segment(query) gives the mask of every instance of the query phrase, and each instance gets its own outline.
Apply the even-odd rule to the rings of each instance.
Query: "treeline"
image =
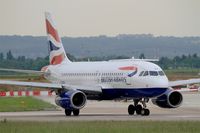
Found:
[[[49,63],[49,58],[48,56],[44,58],[40,57],[39,57],[35,59],[25,58],[27,57],[23,56],[14,57],[11,51],[8,51],[5,56],[3,53],[0,53],[0,68],[11,68],[20,69],[35,70],[39,70],[44,66],[48,65]],[[196,69],[200,68],[200,57],[196,54],[192,54],[194,55],[187,55],[189,56],[184,55],[180,56],[177,56],[171,59],[172,58],[165,57],[161,57],[159,60],[159,62],[155,62],[164,69],[173,69],[192,68],[196,68]],[[94,57],[76,58],[73,56],[69,54],[68,55],[69,59],[73,61],[100,61],[114,59],[126,59],[131,57],[123,56],[110,56]],[[143,54],[142,53],[139,57],[143,59],[145,58],[145,55]]]
[[[25,56],[18,56],[17,58],[13,56],[12,52],[10,51],[5,54],[7,55],[5,55],[2,53],[0,53],[0,67],[3,68],[13,68],[18,69],[35,70],[40,70],[43,66],[47,65],[49,61],[48,57],[43,58],[39,57],[35,59],[26,58]]]
[[[184,55],[180,56],[182,57],[178,56],[174,57],[173,59],[168,59],[170,58],[164,57],[160,58],[160,62],[159,60],[158,64],[159,65],[164,69],[174,69],[189,68],[198,68],[196,69],[200,68],[200,57],[196,54],[191,55],[189,54],[188,56]]]

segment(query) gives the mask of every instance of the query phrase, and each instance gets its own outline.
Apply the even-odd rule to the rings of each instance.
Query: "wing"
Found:
[[[83,85],[83,86],[74,85],[62,84],[62,88],[66,89],[67,90],[75,90],[73,89],[78,90],[79,90],[89,94],[101,94],[102,92],[102,86],[87,86]]]
[[[59,84],[49,83],[35,82],[28,82],[18,81],[4,80],[0,80],[0,84],[3,85],[14,85],[21,86],[36,87],[46,88],[57,89],[61,88],[63,87]]]
[[[100,86],[78,86],[66,84],[52,83],[36,82],[26,82],[20,81],[4,80],[0,80],[0,85],[12,85],[23,86],[32,87],[47,88],[53,90],[60,89],[73,90],[71,89],[75,90],[79,90],[84,92],[87,93],[91,94],[102,93],[102,87]],[[24,73],[38,74],[39,75],[45,74],[45,72],[41,71],[27,70],[11,69],[0,68],[0,71],[8,71]]]
[[[0,71],[4,71],[15,72],[25,73],[34,74],[38,74],[41,75],[45,73],[41,71],[30,70],[26,70],[14,69],[10,69],[0,68]]]
[[[169,87],[173,87],[183,85],[193,84],[200,83],[200,79],[191,79],[187,80],[183,80],[173,81],[169,81]]]
[[[200,87],[198,88],[182,88],[176,89],[174,90],[178,91],[182,93],[187,92],[185,93],[190,92],[199,92],[200,91]]]
[[[52,90],[60,89],[73,90],[79,90],[89,94],[92,93],[101,93],[102,91],[101,86],[78,86],[66,84],[61,84],[51,83],[35,82],[28,82],[18,81],[4,80],[0,80],[0,85],[13,85],[22,86],[33,87],[48,88]]]

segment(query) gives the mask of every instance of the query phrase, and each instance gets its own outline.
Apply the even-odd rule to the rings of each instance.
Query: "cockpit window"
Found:
[[[148,74],[149,76],[148,71],[145,71],[143,75],[144,76],[148,76]]]
[[[166,74],[162,71],[143,71],[141,72],[140,72],[139,76],[149,76],[147,75],[154,76],[164,76]]]
[[[163,71],[160,71],[158,72],[160,76],[164,76],[165,75]]]
[[[144,72],[143,70],[139,75],[140,76],[142,76]]]
[[[152,76],[158,76],[158,72],[156,71],[149,71],[151,77]]]

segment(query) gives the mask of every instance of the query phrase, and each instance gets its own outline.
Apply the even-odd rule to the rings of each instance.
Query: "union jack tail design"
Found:
[[[50,13],[46,12],[45,11],[46,27],[48,39],[48,42],[50,55],[49,56],[50,64],[53,65],[61,64],[64,61],[70,62],[70,61],[67,57],[61,40],[58,34],[58,32],[56,26]]]

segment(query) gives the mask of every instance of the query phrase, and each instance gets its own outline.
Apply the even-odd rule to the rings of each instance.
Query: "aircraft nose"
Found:
[[[151,79],[150,83],[149,81],[149,86],[163,88],[168,88],[169,84],[168,86],[169,81],[168,83],[168,78],[167,77],[163,77],[161,78],[157,78]]]

